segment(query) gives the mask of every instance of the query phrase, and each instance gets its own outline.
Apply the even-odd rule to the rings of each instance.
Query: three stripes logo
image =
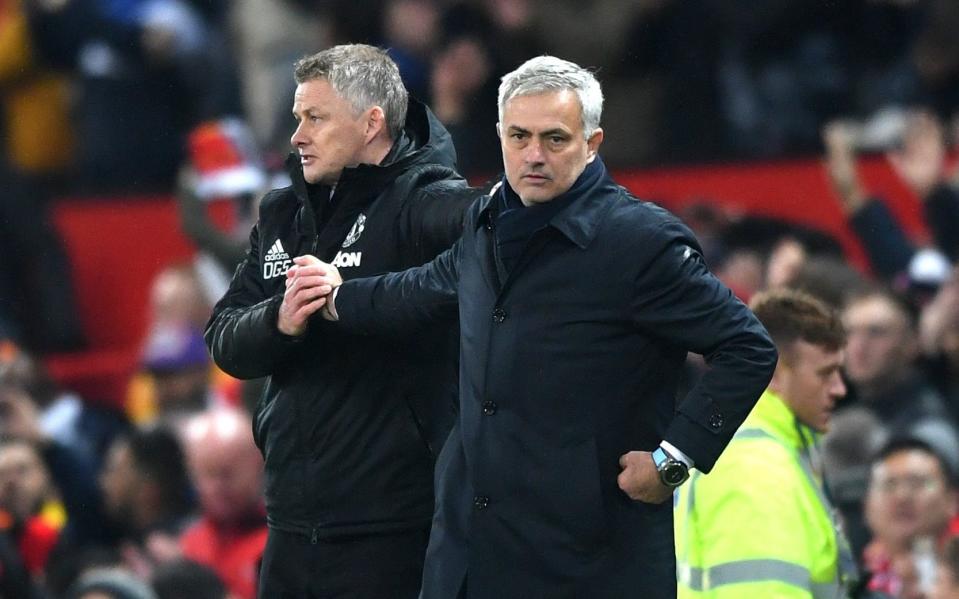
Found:
[[[292,263],[288,254],[284,249],[280,240],[278,238],[267,252],[263,259],[263,278],[267,280],[285,275],[287,271]]]

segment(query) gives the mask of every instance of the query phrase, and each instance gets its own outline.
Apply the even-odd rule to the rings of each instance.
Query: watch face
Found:
[[[687,476],[687,469],[682,464],[676,463],[667,464],[662,471],[663,482],[670,486],[677,486],[683,482],[684,482]]]

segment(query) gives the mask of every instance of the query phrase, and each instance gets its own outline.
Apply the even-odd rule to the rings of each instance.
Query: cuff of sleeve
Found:
[[[328,311],[334,322],[339,321],[339,317],[338,313],[336,309],[335,301],[341,286],[337,286],[331,293],[327,304],[328,308]]]
[[[692,459],[679,449],[665,440],[660,443],[660,447],[670,456],[684,463],[688,469],[694,468],[695,464]]]
[[[664,437],[671,440],[673,446],[680,445],[684,447],[688,458],[696,465],[696,469],[704,474],[708,474],[729,437],[725,435],[720,436],[679,411],[669,426]]]

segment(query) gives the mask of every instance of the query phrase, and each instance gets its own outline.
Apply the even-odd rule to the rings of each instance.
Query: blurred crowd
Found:
[[[754,216],[734,217],[708,201],[689,207],[680,215],[698,234],[712,270],[745,301],[760,290],[789,286],[806,290],[840,309],[849,338],[844,376],[850,388],[821,447],[826,476],[872,590],[892,597],[942,599],[959,595],[959,364],[959,171],[950,164],[954,112],[959,103],[959,4],[951,0],[769,0],[757,4],[716,0],[374,0],[11,0],[0,4],[0,88],[5,146],[0,171],[0,254],[18,258],[0,260],[0,597],[253,597],[266,531],[261,458],[252,441],[249,413],[263,383],[233,381],[212,366],[201,335],[210,310],[242,255],[260,191],[283,182],[276,174],[290,145],[293,60],[338,42],[366,42],[388,47],[413,95],[426,100],[452,133],[463,173],[481,179],[500,170],[495,101],[498,77],[531,56],[547,52],[596,68],[606,91],[604,160],[614,167],[820,154],[837,203],[868,255],[867,273],[849,267],[838,241],[817,230]],[[150,295],[150,324],[125,404],[117,409],[98,405],[57,386],[43,368],[42,353],[83,346],[65,255],[44,214],[52,195],[176,192],[183,231],[201,250],[195,263],[172,264],[155,278]],[[930,239],[916,243],[857,171],[860,154],[885,152],[897,176],[920,200]],[[206,213],[206,198],[233,197],[238,217],[232,231],[216,228]],[[689,379],[696,377],[698,359],[689,357]]]

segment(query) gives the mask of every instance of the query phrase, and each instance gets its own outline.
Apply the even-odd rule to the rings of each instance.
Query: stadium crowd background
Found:
[[[956,483],[959,449],[954,423],[959,414],[959,177],[953,163],[959,91],[959,4],[951,0],[768,0],[758,4],[720,0],[374,0],[9,0],[0,4],[0,92],[4,149],[0,177],[0,597],[83,597],[82,588],[106,590],[118,597],[252,597],[265,528],[258,492],[261,473],[247,418],[261,383],[234,381],[212,368],[202,341],[202,327],[242,253],[260,192],[283,183],[282,162],[290,144],[293,60],[338,42],[369,42],[389,48],[413,94],[427,101],[455,137],[461,171],[479,184],[500,171],[494,94],[500,76],[534,54],[551,53],[596,69],[606,94],[604,159],[644,196],[672,207],[698,232],[711,268],[744,300],[764,287],[799,286],[838,306],[851,332],[846,375],[851,389],[822,445],[827,477],[874,589],[895,597],[928,597],[937,569],[959,570]],[[884,465],[880,473],[905,468],[892,483],[873,473],[885,441],[906,436],[930,448],[939,461]],[[671,178],[703,182],[683,197],[669,197]],[[711,197],[709,183],[722,183],[723,198]]]

